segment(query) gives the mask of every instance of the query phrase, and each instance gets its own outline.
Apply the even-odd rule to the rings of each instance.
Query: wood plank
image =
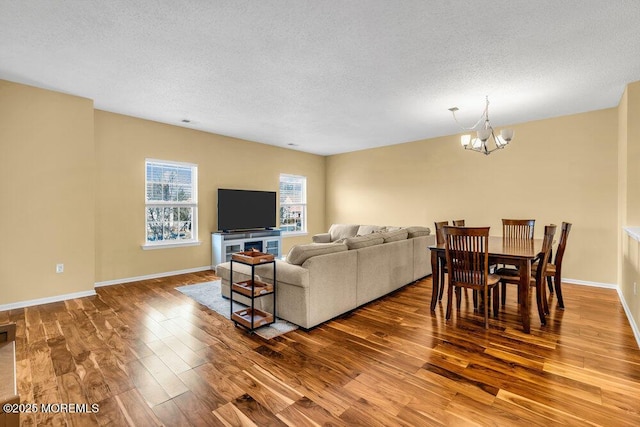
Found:
[[[285,426],[285,424],[268,409],[259,403],[248,394],[245,394],[231,402],[234,406],[251,420],[255,425],[260,426],[266,425],[273,426]]]
[[[277,414],[278,418],[288,425],[293,426],[348,426],[344,422],[307,397],[302,397],[293,404]]]
[[[176,404],[171,399],[152,408],[152,409],[157,418],[166,426],[177,427],[188,427],[192,425]]]
[[[259,427],[253,421],[238,408],[232,403],[227,403],[214,411],[213,413],[220,421],[224,425],[229,427],[233,426],[254,427]]]
[[[154,355],[140,359],[141,364],[147,369],[162,388],[170,397],[175,397],[189,390],[182,382],[162,361],[158,356]]]
[[[221,426],[225,425],[221,420],[214,415],[214,411],[206,404],[201,401],[199,397],[192,392],[189,391],[173,399],[172,400],[185,416],[191,425],[200,427]]]
[[[99,425],[97,418],[93,411],[87,398],[80,377],[74,372],[69,372],[58,377],[59,392],[61,400],[60,403],[67,403],[75,405],[80,405],[80,411],[73,413],[73,416],[69,415],[68,418],[71,425],[80,427],[89,426],[95,426]]]
[[[145,400],[149,407],[153,407],[170,399],[168,394],[154,377],[144,366],[140,361],[136,360],[127,364],[127,368],[128,376],[131,380],[140,396]]]
[[[145,402],[143,396],[139,393],[137,389],[132,389],[116,396],[115,398],[122,413],[128,424],[134,426],[162,426],[162,422],[157,418],[149,406]]]
[[[226,375],[211,364],[207,363],[196,367],[194,371],[199,375],[210,385],[216,389],[225,400],[231,401],[244,394],[245,392],[232,378]]]
[[[56,377],[71,372],[75,371],[76,367],[73,357],[67,347],[65,338],[61,336],[60,336],[46,340],[50,350],[50,355]]]
[[[160,358],[163,362],[175,375],[186,371],[192,368],[189,364],[174,351],[162,341],[159,340],[148,343],[148,348],[150,348],[156,357]],[[204,362],[204,359],[194,353],[189,349],[187,349],[190,353],[194,355],[194,359]],[[177,350],[184,353],[181,349],[186,348],[181,345],[176,345],[181,350]]]

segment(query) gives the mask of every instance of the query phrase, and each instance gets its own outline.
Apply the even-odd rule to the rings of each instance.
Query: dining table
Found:
[[[530,295],[531,265],[533,260],[541,253],[544,239],[533,239],[507,238],[500,236],[489,236],[488,243],[489,265],[504,264],[517,266],[519,273],[519,282],[518,287],[522,327],[525,333],[530,333]],[[446,286],[439,283],[440,270],[446,262],[445,243],[432,245],[428,247],[431,251],[432,276],[433,288],[430,309],[434,312],[437,304],[440,286]]]

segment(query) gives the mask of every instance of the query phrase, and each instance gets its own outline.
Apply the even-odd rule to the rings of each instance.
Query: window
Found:
[[[197,244],[197,165],[148,159],[145,161],[146,177],[146,213],[146,239],[144,248],[164,247],[174,245]]]
[[[293,175],[281,174],[280,177],[279,196],[280,200],[280,229],[285,233],[306,233],[307,228],[306,207],[306,177]]]

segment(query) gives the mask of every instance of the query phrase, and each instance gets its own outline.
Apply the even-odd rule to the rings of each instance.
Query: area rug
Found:
[[[175,289],[214,311],[228,319],[230,318],[230,300],[221,296],[221,280],[177,287]],[[255,330],[254,333],[267,340],[297,329],[297,326],[282,319],[276,319],[275,323],[261,327]],[[234,307],[240,309],[246,306],[239,303],[235,302]]]

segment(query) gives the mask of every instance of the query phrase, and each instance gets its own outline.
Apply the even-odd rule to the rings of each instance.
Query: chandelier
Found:
[[[469,134],[461,135],[461,144],[464,149],[479,152],[488,155],[496,150],[505,148],[514,137],[514,129],[501,129],[500,135],[496,136],[493,128],[490,123],[488,111],[489,105],[489,100],[487,95],[485,108],[479,120],[471,127],[465,127],[461,126],[456,117],[456,113],[459,109],[456,107],[449,108],[453,115],[455,121],[464,130],[477,130],[474,138]]]

